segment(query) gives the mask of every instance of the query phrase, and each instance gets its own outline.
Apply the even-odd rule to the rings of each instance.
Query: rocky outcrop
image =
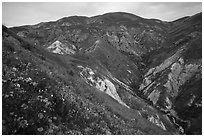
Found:
[[[179,91],[179,87],[182,85],[194,75],[196,74],[194,73],[201,71],[201,60],[197,62],[192,63],[185,63],[183,59],[184,58],[179,58],[179,60],[171,65],[171,71],[168,75],[168,80],[164,87],[166,87],[168,92],[170,93],[172,97],[176,97],[177,96]]]
[[[164,124],[160,118],[159,115],[155,114],[157,115],[149,113],[148,112],[148,111],[142,108],[143,109],[139,111],[139,114],[143,117],[145,118],[152,123],[161,128],[164,130],[167,130]]]
[[[146,96],[155,104],[156,104],[160,96],[160,90],[158,90],[152,87],[157,87],[162,84],[158,81],[161,80],[161,73],[162,74],[169,69],[174,62],[177,61],[180,56],[180,55],[183,50],[183,48],[182,48],[179,50],[170,57],[165,60],[159,65],[155,67],[149,69],[147,73],[144,76],[143,83],[140,85],[139,90],[143,92],[145,96]],[[165,77],[164,74],[162,77]]]
[[[78,66],[78,68],[82,68],[82,71],[80,73],[81,77],[91,86],[94,87],[100,91],[101,91],[107,94],[124,106],[129,108],[129,106],[128,106],[122,101],[117,92],[114,84],[109,80],[107,78],[103,76],[97,76],[93,70],[87,67],[84,68],[83,66]]]
[[[143,93],[146,98],[150,100],[153,104],[158,105],[158,101],[166,102],[165,103],[166,105],[162,107],[168,110],[171,110],[172,106],[172,100],[179,95],[179,88],[188,80],[196,74],[194,73],[201,72],[201,60],[190,62],[185,62],[183,58],[182,59],[182,54],[185,50],[185,48],[180,48],[177,52],[170,57],[165,60],[160,65],[153,68],[149,69],[149,71],[145,74],[143,82],[140,86],[139,90]]]
[[[47,50],[53,53],[60,54],[75,54],[76,47],[73,45],[71,45],[71,49],[72,48],[71,50],[68,46],[66,46],[59,41],[58,40],[54,42],[49,46],[48,45]]]
[[[185,87],[189,80],[193,79],[192,78],[200,76],[202,72],[201,67],[202,67],[202,63],[201,59],[195,60],[188,60],[183,57],[184,53],[188,51],[189,50],[184,47],[182,47],[174,54],[170,57],[165,60],[159,65],[155,67],[149,69],[147,73],[144,76],[144,78],[142,84],[141,84],[139,89],[142,93],[144,97],[145,98],[151,102],[155,106],[166,113],[169,113],[180,121],[184,123],[188,123],[188,128],[191,124],[192,120],[190,118],[191,122],[187,120],[187,121],[180,119],[175,108],[178,108],[178,106],[175,106],[175,100],[177,100],[176,102],[180,102],[176,99],[181,96],[186,96],[187,93],[181,93],[183,92],[187,92],[182,90],[182,87]],[[186,105],[190,106],[191,108],[191,105],[195,98],[200,98],[198,97],[197,96],[196,90],[194,94],[193,92],[188,96],[193,96],[190,98],[191,97],[186,98]],[[179,126],[174,120],[175,126],[176,124],[179,128],[181,133],[184,133],[184,127]],[[196,78],[200,80],[202,79],[200,78]]]

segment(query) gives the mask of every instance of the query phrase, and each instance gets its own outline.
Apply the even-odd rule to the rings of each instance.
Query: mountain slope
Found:
[[[2,78],[3,86],[3,134],[180,134],[201,134],[201,125],[194,126],[196,122],[202,119],[201,112],[201,83],[202,79],[201,72],[202,63],[201,42],[202,29],[201,14],[196,15],[171,22],[165,22],[158,20],[141,18],[132,14],[119,12],[117,13],[109,13],[89,18],[80,16],[66,17],[54,22],[46,22],[31,26],[25,26],[10,28],[3,27],[3,74]],[[192,108],[199,113],[193,114]],[[193,52],[199,53],[194,56]],[[180,109],[180,104],[184,104]],[[15,103],[11,102],[15,99]]]
[[[142,91],[144,96],[150,100],[153,104],[161,109],[167,113],[171,113],[172,116],[176,117],[177,120],[185,125],[184,128],[188,134],[192,134],[197,133],[201,131],[201,124],[199,125],[197,130],[193,131],[190,129],[194,127],[193,121],[197,118],[197,122],[199,122],[201,117],[202,113],[195,113],[192,108],[201,112],[201,102],[200,102],[202,98],[201,93],[201,84],[198,84],[202,79],[202,31],[202,24],[201,20],[202,18],[201,14],[197,14],[193,16],[185,18],[184,20],[175,21],[172,26],[171,31],[169,31],[167,40],[165,43],[166,46],[168,42],[168,47],[165,49],[160,49],[166,54],[164,57],[163,53],[155,54],[159,52],[157,52],[150,54],[158,57],[154,58],[154,57],[148,61],[152,63],[152,66],[147,69],[148,70],[144,77],[143,83],[140,86],[140,91]],[[184,112],[179,111],[182,110],[186,110],[190,112],[191,117],[185,116],[178,116]],[[189,86],[191,82],[196,84],[193,91]],[[162,61],[154,63],[156,62],[154,61],[158,59]],[[180,108],[179,104],[183,104],[184,106]],[[184,91],[184,87],[189,87],[187,88]],[[199,106],[195,104],[200,104]],[[163,59],[160,58],[163,57]]]

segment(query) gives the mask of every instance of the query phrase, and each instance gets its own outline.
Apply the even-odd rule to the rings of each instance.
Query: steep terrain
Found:
[[[171,22],[166,22],[154,19],[146,19],[127,13],[117,12],[91,17],[91,18],[79,16],[66,17],[54,22],[43,22],[36,25],[10,28],[3,26],[2,41],[3,39],[2,49],[3,65],[2,80],[3,92],[2,90],[3,124],[2,129],[3,134],[202,134],[202,69],[202,14],[200,13],[191,17],[187,17]]]

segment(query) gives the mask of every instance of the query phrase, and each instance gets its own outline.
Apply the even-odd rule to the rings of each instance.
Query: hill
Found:
[[[91,17],[78,16],[66,17],[53,22],[43,22],[35,25],[31,25],[9,28],[3,25],[2,40],[2,120],[3,124],[2,129],[2,134],[115,134],[191,134],[202,134],[202,56],[202,14],[200,13],[193,16],[186,17],[170,22],[166,22],[155,19],[145,19],[129,13],[117,12]]]

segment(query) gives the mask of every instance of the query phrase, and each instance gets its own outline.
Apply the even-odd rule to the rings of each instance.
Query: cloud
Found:
[[[178,2],[174,3],[168,2],[146,2],[142,3],[134,2],[66,2],[68,3],[62,2],[57,3],[55,2],[27,2],[29,3],[23,2],[17,2],[19,3],[12,2],[6,3],[8,2],[3,2],[2,7],[2,13],[3,13],[2,17],[3,23],[9,26],[16,26],[30,24],[36,24],[40,22],[51,21],[59,19],[66,16],[71,16],[75,15],[82,16],[94,16],[99,15],[110,12],[117,12],[119,11],[132,13],[139,16],[146,18],[155,18],[167,21],[171,21],[177,19],[181,17],[195,14],[202,11],[202,2]]]

